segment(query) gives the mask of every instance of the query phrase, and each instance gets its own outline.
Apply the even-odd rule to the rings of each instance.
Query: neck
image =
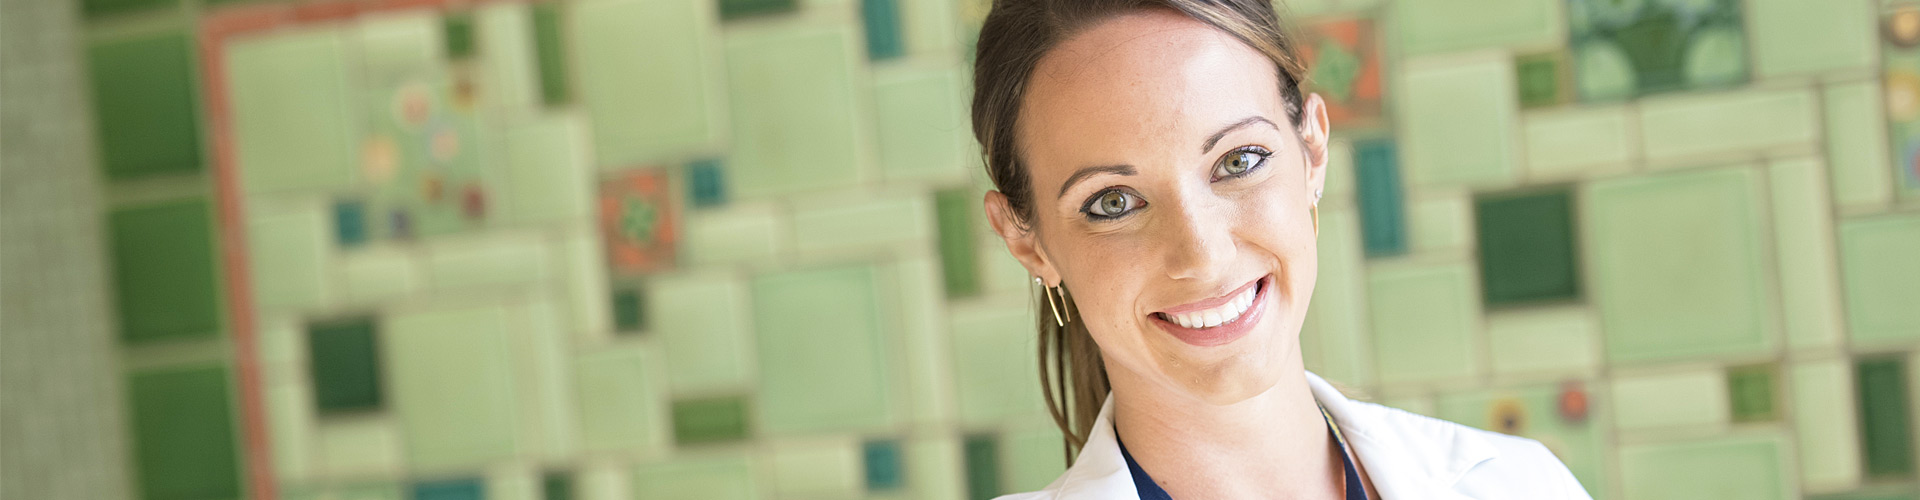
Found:
[[[1138,464],[1174,498],[1344,498],[1341,452],[1332,439],[1296,357],[1272,387],[1250,398],[1228,404],[1216,404],[1182,394],[1108,364],[1113,389],[1115,429]]]

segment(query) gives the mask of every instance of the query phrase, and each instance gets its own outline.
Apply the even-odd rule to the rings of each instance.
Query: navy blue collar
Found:
[[[1369,500],[1343,436],[1328,414],[1321,408],[1322,413],[1327,422],[1330,434],[1341,448],[1345,478],[1345,500]],[[1116,441],[1126,462],[1140,500],[1172,500],[1169,494],[1154,481],[1137,463],[1116,433]]]

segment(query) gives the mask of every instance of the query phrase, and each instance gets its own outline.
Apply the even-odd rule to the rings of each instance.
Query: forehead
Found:
[[[1035,69],[1022,104],[1019,137],[1024,158],[1037,169],[1064,170],[1095,164],[1128,164],[1155,163],[1198,154],[1203,138],[1221,127],[1256,114],[1284,124],[1274,64],[1262,54],[1229,35],[1177,12],[1154,10],[1107,19],[1069,38],[1043,56]]]

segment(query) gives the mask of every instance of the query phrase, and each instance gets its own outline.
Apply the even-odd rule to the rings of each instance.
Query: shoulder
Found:
[[[1443,463],[1447,457],[1481,456],[1459,470],[1449,472],[1456,475],[1455,490],[1474,498],[1590,499],[1586,491],[1559,458],[1540,442],[1532,439],[1484,430],[1444,420],[1371,403],[1352,401],[1357,410],[1374,414],[1371,428],[1362,431],[1379,438],[1393,439],[1409,446],[1405,451],[1418,455],[1427,463]]]

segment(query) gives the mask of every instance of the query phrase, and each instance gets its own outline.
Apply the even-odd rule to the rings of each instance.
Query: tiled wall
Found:
[[[970,52],[984,0],[343,0],[337,1],[77,0],[78,25],[26,28],[73,31],[90,96],[96,161],[61,160],[64,174],[98,175],[98,254],[111,290],[117,372],[127,423],[104,439],[126,451],[130,495],[153,500],[256,498],[372,499],[973,498],[1043,486],[1062,469],[1060,443],[1039,399],[1027,276],[980,220],[983,180],[966,122]],[[1310,86],[1331,101],[1337,141],[1321,226],[1322,271],[1304,338],[1308,366],[1370,400],[1546,442],[1599,499],[1915,498],[1920,492],[1914,430],[1920,358],[1920,28],[1920,4],[1904,0],[1298,0],[1287,5],[1313,62]],[[25,264],[58,265],[71,255],[40,255]],[[7,305],[25,302],[10,275]]]

